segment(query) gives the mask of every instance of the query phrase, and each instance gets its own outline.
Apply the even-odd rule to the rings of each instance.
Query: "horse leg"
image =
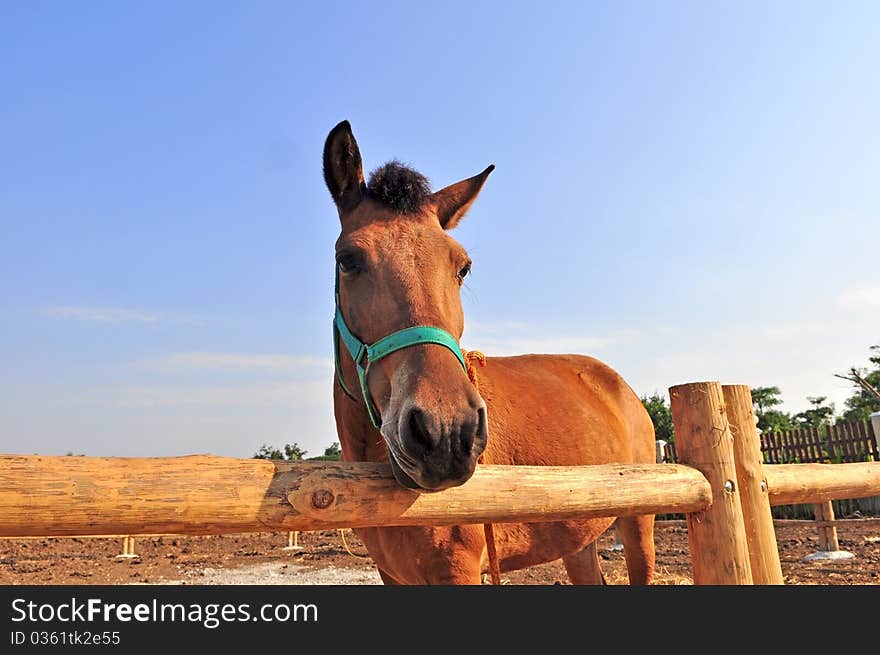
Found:
[[[630,585],[645,585],[650,584],[654,573],[655,562],[654,527],[654,515],[638,515],[640,516],[622,517],[618,519],[618,528],[620,537],[624,547],[624,553]]]
[[[382,569],[377,567],[378,572],[382,581],[384,585],[389,586],[397,586],[399,583],[387,573]]]
[[[599,564],[597,541],[595,541],[576,552],[562,557],[563,562],[571,583],[577,585],[607,585],[606,581]]]

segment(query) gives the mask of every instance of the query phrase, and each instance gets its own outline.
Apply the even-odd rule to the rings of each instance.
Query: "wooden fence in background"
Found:
[[[778,432],[768,432],[761,435],[762,452],[766,463],[831,463],[880,461],[876,437],[871,423],[866,420],[847,423],[838,423],[817,428],[804,428]]]
[[[848,463],[873,461],[880,462],[880,448],[871,421],[856,421],[823,426],[819,428],[813,427],[774,432],[766,432],[759,434],[764,464],[821,463]],[[846,516],[855,514],[880,515],[880,497],[834,500],[834,508],[836,516]],[[773,512],[774,518],[811,518],[813,514],[813,505],[774,506]],[[674,442],[667,442],[660,450],[662,462],[674,464],[677,460]]]

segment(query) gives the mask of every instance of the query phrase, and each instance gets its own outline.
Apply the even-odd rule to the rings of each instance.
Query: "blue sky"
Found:
[[[456,236],[474,257],[473,274],[463,293],[466,323],[463,345],[493,354],[568,351],[595,355],[618,369],[641,396],[698,379],[781,388],[789,412],[807,408],[807,395],[826,395],[840,408],[850,389],[832,374],[867,364],[868,346],[880,342],[880,283],[876,267],[880,218],[880,83],[880,6],[873,2],[415,3],[212,3],[5,3],[0,10],[0,228],[0,453],[173,455],[203,452],[248,457],[264,443],[298,442],[314,456],[336,439],[331,410],[333,245],[339,222],[321,177],[321,150],[326,133],[343,117],[351,121],[368,170],[396,157],[424,171],[437,189],[495,164],[497,168]]]

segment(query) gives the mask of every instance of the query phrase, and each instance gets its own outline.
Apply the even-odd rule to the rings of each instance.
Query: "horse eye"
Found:
[[[347,274],[359,272],[363,270],[363,262],[358,256],[348,253],[342,253],[337,256],[337,264],[341,273]]]
[[[471,264],[467,264],[458,272],[457,277],[461,280],[462,280],[470,273],[471,269]]]

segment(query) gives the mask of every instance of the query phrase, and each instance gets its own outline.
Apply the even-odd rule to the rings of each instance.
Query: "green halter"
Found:
[[[349,397],[354,398],[345,383],[342,374],[339,352],[339,343],[340,337],[355,363],[361,389],[371,421],[376,429],[380,428],[379,415],[371,398],[367,383],[367,377],[372,363],[394,352],[411,346],[423,344],[438,344],[453,351],[466,373],[467,366],[457,340],[448,332],[440,328],[431,326],[417,326],[405,328],[383,337],[371,345],[367,345],[354,336],[344,321],[339,303],[339,274],[337,268],[335,287],[335,314],[333,323],[335,367],[337,377],[343,390]]]

